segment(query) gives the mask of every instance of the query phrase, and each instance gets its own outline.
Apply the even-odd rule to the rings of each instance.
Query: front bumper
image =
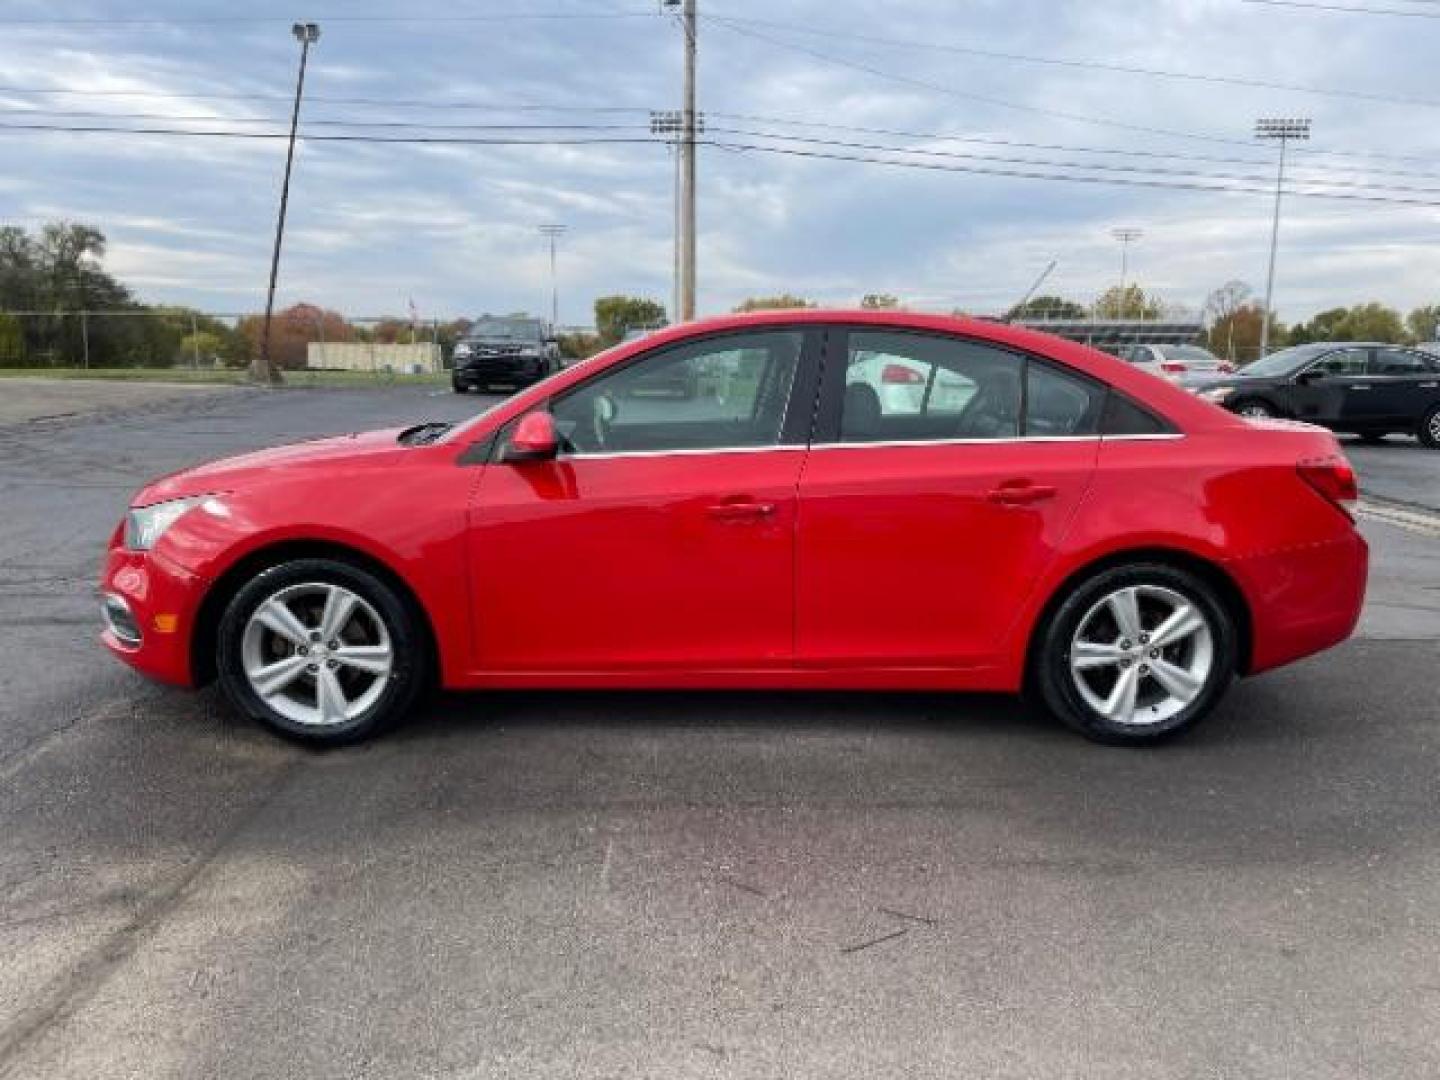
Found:
[[[100,640],[119,659],[144,674],[159,681],[182,686],[194,686],[189,648],[203,587],[203,580],[152,552],[137,552],[114,546],[108,552],[101,581],[102,607],[109,606]],[[128,624],[121,610],[130,617]]]
[[[545,357],[493,356],[463,359],[453,370],[452,378],[455,386],[470,389],[507,388],[511,389],[530,385],[542,378],[548,373]]]

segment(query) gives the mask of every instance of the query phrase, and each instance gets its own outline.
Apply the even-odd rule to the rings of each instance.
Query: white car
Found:
[[[882,415],[917,415],[924,411],[930,413],[960,413],[977,388],[972,381],[943,367],[936,369],[921,361],[883,353],[863,351],[855,354],[847,369],[846,385],[867,384],[878,396]],[[934,386],[929,386],[932,370],[934,374]]]
[[[1216,376],[1233,373],[1234,367],[1201,346],[1168,344],[1135,344],[1120,346],[1115,352],[1118,357],[1149,373],[1187,387],[1194,383],[1212,381]]]

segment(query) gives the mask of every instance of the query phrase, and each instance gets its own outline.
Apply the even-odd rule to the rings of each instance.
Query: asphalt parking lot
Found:
[[[0,916],[0,1077],[872,1077],[1420,1077],[1440,1072],[1440,537],[1367,520],[1375,580],[1359,637],[1332,653],[1239,685],[1218,713],[1191,737],[1155,752],[1092,746],[1002,699],[918,695],[524,694],[443,697],[386,741],[328,755],[297,750],[240,721],[215,697],[148,686],[99,650],[93,589],[102,546],[135,488],[152,476],[202,459],[307,436],[474,413],[485,400],[413,388],[382,391],[220,391],[102,413],[0,426]],[[1440,456],[1399,440],[1354,451],[1367,491],[1419,503],[1440,477]]]

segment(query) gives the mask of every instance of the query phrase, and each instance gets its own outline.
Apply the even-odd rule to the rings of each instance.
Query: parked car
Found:
[[[1203,397],[1247,417],[1279,417],[1303,420],[1376,442],[1391,433],[1415,434],[1424,445],[1440,449],[1440,358],[1423,350],[1382,343],[1311,343],[1280,350],[1198,390]]]
[[[527,318],[487,318],[477,321],[456,345],[453,352],[452,386],[457,394],[472,390],[513,390],[529,385],[561,369],[562,361],[557,343],[542,320]]]
[[[1115,352],[1119,357],[1150,373],[1185,386],[1196,385],[1215,376],[1232,372],[1234,367],[1201,346],[1190,344],[1132,344],[1119,347]]]
[[[424,688],[799,688],[1025,692],[1062,721],[1097,741],[1146,744],[1192,726],[1213,709],[1235,676],[1259,673],[1334,645],[1352,633],[1364,598],[1368,549],[1349,516],[1356,480],[1332,433],[1307,425],[1250,423],[1110,356],[1020,327],[915,313],[804,310],[734,316],[675,327],[600,355],[459,425],[438,423],[311,442],[190,468],[145,486],[111,539],[101,584],[105,645],[122,660],[156,679],[194,687],[216,678],[233,707],[288,736],[320,745],[359,740],[402,718]],[[630,400],[628,388],[675,368],[734,370],[727,398]],[[872,377],[896,363],[965,394],[921,400],[920,408],[886,409]]]

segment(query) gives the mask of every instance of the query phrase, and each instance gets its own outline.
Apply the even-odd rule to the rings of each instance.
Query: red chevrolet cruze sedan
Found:
[[[1348,513],[1356,480],[1331,433],[1299,423],[1247,421],[1092,349],[1010,326],[915,313],[801,310],[700,321],[627,343],[551,377],[467,422],[350,435],[236,457],[169,476],[145,488],[112,538],[103,577],[104,644],[143,673],[186,687],[217,678],[235,707],[284,734],[321,744],[356,741],[400,718],[427,688],[813,688],[1026,691],[1063,722],[1101,742],[1147,743],[1189,727],[1210,711],[1236,676],[1258,673],[1339,643],[1353,631],[1364,599],[1368,552]]]

